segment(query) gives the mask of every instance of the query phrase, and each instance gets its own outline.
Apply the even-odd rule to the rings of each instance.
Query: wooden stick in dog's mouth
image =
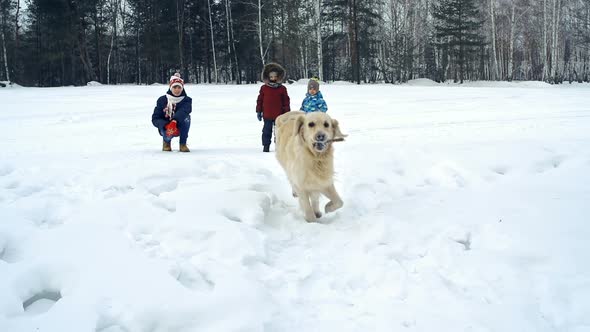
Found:
[[[327,140],[326,143],[339,142],[344,141],[344,138],[334,138],[336,139]]]

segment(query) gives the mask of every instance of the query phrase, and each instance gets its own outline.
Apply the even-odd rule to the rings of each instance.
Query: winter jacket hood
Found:
[[[279,64],[275,63],[269,63],[265,65],[263,70],[261,74],[261,80],[266,84],[270,83],[270,79],[269,76],[270,72],[277,72],[278,76],[277,82],[275,83],[284,83],[286,76],[286,72],[284,68]]]

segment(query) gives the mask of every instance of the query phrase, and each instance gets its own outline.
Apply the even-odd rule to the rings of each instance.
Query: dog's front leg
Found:
[[[297,191],[298,193],[298,191],[291,181],[289,181],[292,189],[292,196],[295,198],[299,197],[298,196]]]
[[[325,206],[325,212],[328,213],[332,212],[342,207],[343,206],[343,202],[342,200],[336,191],[336,190],[333,184],[332,184],[322,192],[330,201]]]
[[[316,221],[316,217],[312,209],[310,202],[310,197],[308,192],[299,192],[299,200],[300,206],[303,211],[305,220],[308,222],[314,222]]]
[[[320,212],[319,204],[320,192],[312,192],[310,195],[311,201],[311,205],[316,218],[320,218],[322,215],[321,210]]]

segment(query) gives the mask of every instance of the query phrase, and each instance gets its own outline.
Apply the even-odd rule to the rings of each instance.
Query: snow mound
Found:
[[[549,88],[555,86],[548,83],[540,81],[514,81],[510,82],[506,81],[466,81],[462,84],[449,81],[443,83],[448,86],[476,87],[495,88]]]
[[[440,83],[438,83],[430,79],[424,78],[419,78],[421,79],[416,79],[410,80],[404,85],[413,86],[440,86]]]
[[[565,82],[559,86],[565,87],[584,88],[590,88],[590,83],[588,82],[568,82]]]
[[[300,85],[306,85],[308,83],[309,79],[303,78],[301,79],[300,79],[294,82],[293,84]]]
[[[354,85],[357,84],[352,82],[346,81],[334,81],[334,82],[330,84],[335,85]]]
[[[101,86],[103,85],[99,82],[95,81],[91,81],[87,83],[87,86]]]
[[[13,82],[7,81],[0,81],[0,88],[18,88],[23,87]]]

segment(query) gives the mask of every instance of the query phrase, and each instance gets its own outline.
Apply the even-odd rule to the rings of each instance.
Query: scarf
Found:
[[[173,119],[176,107],[176,105],[184,99],[184,96],[175,97],[175,96],[168,94],[166,94],[167,100],[168,101],[167,105],[163,110],[165,114],[165,117],[171,120]]]
[[[277,88],[283,84],[281,83],[271,82],[267,82],[269,83],[265,83],[272,88]]]

